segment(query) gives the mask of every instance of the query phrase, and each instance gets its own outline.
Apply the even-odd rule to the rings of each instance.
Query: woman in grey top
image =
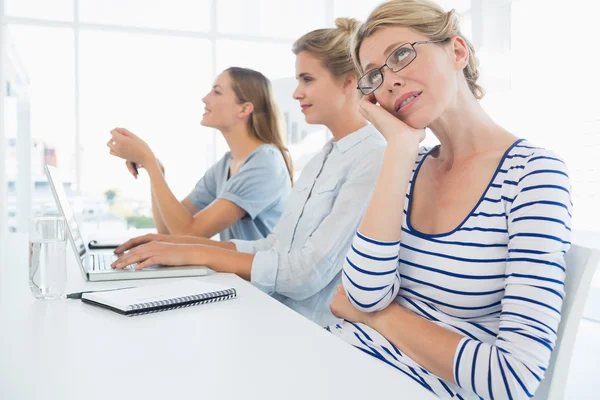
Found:
[[[281,215],[291,189],[293,168],[289,153],[283,142],[277,119],[277,110],[273,97],[270,82],[259,72],[248,69],[231,67],[218,76],[210,93],[202,99],[206,106],[201,125],[218,129],[223,135],[230,149],[217,163],[210,168],[187,197],[181,202],[177,200],[165,180],[164,168],[144,141],[126,129],[118,128],[111,131],[112,139],[107,143],[111,154],[124,159],[130,172],[137,178],[137,167],[143,167],[149,172],[152,188],[152,208],[155,223],[160,234],[189,235],[209,238],[220,232],[221,241],[236,239],[253,240],[268,237]]]
[[[265,239],[253,241],[214,242],[209,240],[151,235],[133,239],[117,249],[117,254],[132,249],[112,266],[121,268],[139,261],[137,269],[156,263],[168,265],[206,265],[219,272],[232,272],[251,281],[254,285],[318,324],[325,325],[338,321],[329,311],[329,303],[339,282],[343,261],[378,175],[386,143],[381,134],[360,115],[358,105],[357,76],[347,49],[349,37],[357,22],[350,19],[337,19],[336,28],[316,30],[301,37],[294,45],[298,86],[293,95],[298,100],[307,121],[312,124],[324,124],[334,136],[303,170],[290,196],[284,214],[272,233]]]

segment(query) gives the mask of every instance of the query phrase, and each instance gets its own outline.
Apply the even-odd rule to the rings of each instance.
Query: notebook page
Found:
[[[86,293],[82,295],[83,298],[115,308],[125,311],[131,310],[133,304],[146,303],[156,301],[163,301],[188,296],[198,295],[230,289],[232,288],[189,279],[171,282],[113,291],[90,293]]]

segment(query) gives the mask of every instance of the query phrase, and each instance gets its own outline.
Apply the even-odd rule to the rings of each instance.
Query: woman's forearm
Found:
[[[400,287],[400,277],[397,271],[397,262],[399,250],[404,207],[407,189],[418,152],[419,136],[408,134],[397,136],[389,136],[378,178],[366,212],[344,262],[343,269],[342,282],[351,303],[359,310],[365,312],[375,312],[386,308],[395,298]]]
[[[196,244],[204,246],[215,247],[223,249],[236,251],[236,247],[234,243],[230,242],[225,242],[217,241],[202,237],[187,235],[170,235],[169,238],[169,242],[175,243],[186,244]]]
[[[153,218],[158,234],[169,234],[169,230],[164,222],[157,203],[154,193],[153,189],[151,187],[151,205]],[[164,178],[165,172],[164,168],[160,162],[160,161],[156,160],[156,163],[159,164],[160,170]]]
[[[169,230],[164,222],[154,194],[154,192],[151,188],[151,194],[152,214],[156,229],[159,234],[169,234]]]
[[[190,213],[173,194],[168,185],[157,161],[155,159],[144,165],[150,177],[152,188],[153,202],[153,206],[156,205],[156,208],[167,231],[171,234],[191,234],[190,228],[193,222],[193,217]]]
[[[233,273],[241,277],[246,280],[251,280],[251,275],[252,265],[254,258],[254,254],[242,253],[233,250],[220,247],[206,247],[198,247],[197,257],[201,264],[206,266],[218,272],[229,273]]]
[[[404,135],[399,137],[390,139],[384,153],[384,158],[377,182],[367,210],[359,227],[360,233],[377,240],[394,242],[399,240],[401,231],[406,192],[418,152],[418,138],[414,135]]]
[[[463,336],[448,330],[413,313],[395,302],[394,302],[385,309],[374,313],[365,314],[365,324],[375,329],[405,354],[432,373],[449,382],[455,383],[454,372],[454,357],[458,346]]]

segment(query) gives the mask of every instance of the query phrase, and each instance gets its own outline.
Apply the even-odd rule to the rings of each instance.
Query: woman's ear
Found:
[[[456,36],[451,39],[451,43],[453,52],[453,61],[457,69],[461,71],[468,65],[469,59],[469,49],[468,45],[464,39],[460,36]]]
[[[250,116],[254,110],[254,107],[252,103],[251,102],[247,102],[242,104],[241,109],[239,115],[240,118],[245,118]]]
[[[345,93],[356,91],[357,83],[357,79],[356,74],[354,72],[346,74],[343,78],[343,88]]]

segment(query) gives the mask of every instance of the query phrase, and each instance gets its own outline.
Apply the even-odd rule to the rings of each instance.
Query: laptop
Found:
[[[105,281],[135,279],[200,276],[208,274],[208,267],[202,266],[169,267],[157,265],[136,271],[133,264],[122,270],[113,269],[110,264],[118,258],[111,250],[101,249],[89,249],[86,241],[79,228],[57,167],[45,166],[45,172],[59,211],[66,220],[68,238],[71,243],[84,278],[89,281]]]

